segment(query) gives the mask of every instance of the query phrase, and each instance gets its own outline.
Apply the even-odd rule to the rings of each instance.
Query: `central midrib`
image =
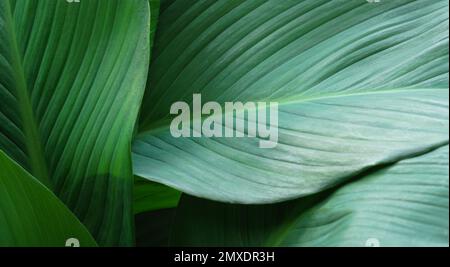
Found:
[[[22,58],[19,52],[13,19],[11,12],[12,12],[9,0],[6,3],[8,9],[6,23],[9,34],[10,47],[11,47],[13,77],[16,84],[16,88],[19,112],[22,122],[22,128],[24,133],[26,148],[28,153],[30,169],[32,175],[48,187],[51,188],[51,185],[45,160],[40,136],[33,111],[25,77],[24,69],[22,63]]]

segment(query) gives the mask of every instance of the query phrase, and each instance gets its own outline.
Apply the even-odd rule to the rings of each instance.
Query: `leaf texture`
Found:
[[[46,246],[61,247],[66,245],[66,241],[71,238],[75,238],[79,241],[79,245],[84,247],[97,245],[88,231],[63,203],[48,189],[0,150],[0,247],[11,246],[33,247],[38,246]]]
[[[221,102],[237,100],[242,101],[301,99],[324,95],[385,90],[407,87],[429,88],[447,88],[448,68],[444,65],[448,60],[447,36],[448,26],[447,1],[429,1],[422,3],[406,0],[374,4],[361,0],[343,2],[335,1],[216,1],[174,1],[161,12],[151,68],[150,83],[152,90],[147,91],[142,111],[141,128],[146,129],[168,115],[171,104],[179,100],[191,101],[193,93],[202,92],[205,101],[212,100]]]
[[[173,208],[177,206],[181,195],[181,192],[161,184],[156,183],[137,177],[136,176],[134,187],[134,200],[133,205],[135,214],[146,212],[154,211],[155,210]]]
[[[425,154],[377,169],[336,189],[330,190],[308,197],[280,204],[262,205],[236,205],[214,202],[184,195],[181,200],[175,221],[171,244],[178,246],[297,246],[318,247],[331,246],[449,246],[449,178],[448,163],[449,149],[447,145]]]
[[[101,245],[131,245],[133,241],[133,221],[132,198],[133,178],[131,170],[130,143],[147,76],[149,55],[149,5],[147,0],[122,1],[114,0],[85,1],[70,3],[66,1],[5,0],[0,3],[0,96],[0,148],[38,179],[52,189],[84,223]]]
[[[272,203],[309,195],[337,185],[369,169],[420,154],[448,143],[448,1],[383,1],[379,3],[354,0],[348,1],[187,1],[170,1],[162,3],[159,26],[155,41],[148,87],[141,112],[140,131],[133,145],[134,174],[202,198],[235,203]],[[201,93],[203,102],[216,101],[222,104],[227,101],[279,101],[279,132],[278,145],[272,149],[261,149],[257,138],[173,138],[169,130],[171,104],[180,100],[191,103],[193,93]]]

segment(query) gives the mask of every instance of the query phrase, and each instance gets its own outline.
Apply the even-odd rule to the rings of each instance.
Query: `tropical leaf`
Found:
[[[334,186],[377,166],[392,163],[448,144],[448,1],[382,1],[374,4],[363,0],[341,1],[207,1],[166,1],[162,3],[150,70],[149,82],[141,111],[140,132],[133,145],[133,167],[136,175],[165,184],[192,195],[221,201],[243,203],[272,203],[308,195]],[[278,145],[271,149],[260,149],[258,138],[174,138],[169,131],[171,105],[178,101],[192,102],[193,93],[201,93],[203,103],[214,100],[222,104],[226,101],[275,101],[279,103]]]
[[[135,214],[157,210],[162,209],[174,208],[178,205],[179,199],[181,195],[181,192],[161,184],[156,183],[137,177],[135,178],[134,193],[134,200],[133,205]]]
[[[0,5],[0,100],[0,148],[59,196],[87,227],[101,245],[129,245],[133,243],[133,217],[132,202],[133,178],[131,169],[130,144],[148,70],[149,54],[149,4],[147,0],[124,1],[116,0],[107,0],[72,2],[67,1],[1,0]]]
[[[142,213],[136,215],[136,219],[135,223],[136,229],[136,247],[165,247],[169,246],[169,240],[172,228],[173,220],[175,215],[176,209],[172,208],[167,209],[163,209],[150,211]]]
[[[274,204],[256,205],[230,204],[203,199],[183,194],[176,212],[170,242],[170,246],[188,247],[192,246],[197,247],[246,247],[275,246],[278,240],[295,219],[293,215],[309,207],[317,201],[312,196],[301,198],[301,201],[297,200],[290,201]]]
[[[449,147],[445,146],[427,154],[402,161],[393,165],[378,169],[335,190],[293,201],[280,204],[262,205],[233,205],[198,199],[193,197],[183,196],[175,220],[175,227],[172,237],[172,244],[186,246],[340,246],[449,246],[449,169]]]
[[[70,211],[53,193],[0,150],[0,247],[5,246],[54,246],[58,247],[65,246],[68,239],[75,238],[79,241],[80,246],[96,246],[96,243],[88,231]]]
[[[160,0],[149,0],[150,10],[151,15],[150,26],[150,49],[152,48],[156,31],[159,14],[160,4]]]

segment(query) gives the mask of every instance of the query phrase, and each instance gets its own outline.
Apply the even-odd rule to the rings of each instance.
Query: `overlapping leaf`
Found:
[[[0,246],[54,246],[58,247],[65,246],[67,241],[71,238],[76,238],[80,246],[95,246],[96,244],[94,240],[87,230],[62,202],[48,189],[0,150]]]
[[[197,246],[407,246],[449,246],[449,194],[448,145],[423,155],[401,161],[393,165],[384,167],[343,186],[336,190],[281,204],[261,205],[236,205],[220,203],[183,196],[177,214],[172,240],[172,245]]]
[[[392,163],[430,150],[448,143],[448,1],[382,1],[374,4],[362,0],[342,1],[255,1],[167,1],[162,4],[148,85],[141,114],[140,132],[133,146],[134,171],[136,175],[171,186],[193,195],[221,201],[244,203],[271,203],[307,195],[329,188],[376,166]],[[181,100],[191,103],[193,93],[201,93],[203,102],[216,101],[222,104],[226,101],[276,101],[280,103],[278,147],[271,149],[259,149],[257,138],[173,138],[169,131],[171,103]]]
[[[146,79],[149,59],[149,4],[147,0],[135,0],[131,1],[109,0],[70,2],[64,0],[52,1],[20,0],[1,0],[0,5],[0,148],[38,179],[52,189],[74,212],[102,245],[129,245],[133,243],[132,196],[133,177],[131,172],[130,143]]]
[[[134,210],[135,214],[162,209],[177,207],[178,203],[181,193],[176,190],[158,183],[151,182],[138,177],[136,177],[134,188],[134,202],[133,200]]]

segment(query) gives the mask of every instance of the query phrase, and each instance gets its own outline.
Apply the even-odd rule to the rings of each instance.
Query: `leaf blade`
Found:
[[[448,14],[446,1],[419,3],[408,1],[400,1],[371,4],[364,1],[349,1],[345,3],[325,1],[286,1],[282,3],[275,1],[222,1],[189,3],[181,1],[166,4],[160,15],[160,24],[154,47],[154,57],[150,70],[149,87],[141,111],[140,132],[133,144],[134,173],[150,180],[162,183],[192,195],[231,203],[273,203],[311,194],[336,185],[374,165],[390,163],[425,152],[448,142],[448,121],[446,100],[448,96]],[[229,138],[172,138],[168,130],[170,105],[178,101],[192,102],[193,93],[201,93],[203,103],[210,101],[278,101],[281,109],[279,145],[274,149],[263,151],[257,145],[258,139],[246,138],[233,140]],[[346,159],[357,163],[345,162],[341,155],[350,156]],[[313,105],[323,105],[324,112]],[[374,148],[375,143],[386,150]]]
[[[134,126],[145,85],[148,66],[150,29],[149,4],[147,0],[131,1],[83,1],[79,3],[69,3],[65,1],[53,1],[49,2],[22,0],[13,1],[8,0],[1,3],[1,19],[9,22],[0,24],[0,33],[3,41],[0,49],[2,70],[0,78],[2,105],[0,110],[2,114],[0,132],[10,140],[0,140],[0,147],[34,175],[41,176],[39,171],[29,166],[39,166],[47,171],[49,185],[91,231],[101,245],[130,245],[134,243],[132,201],[133,179],[131,168],[130,149]],[[17,104],[30,103],[28,111],[17,116]],[[36,139],[27,133],[27,128],[36,129]],[[23,68],[10,68],[18,59]],[[10,60],[11,55],[15,56],[15,60]],[[25,97],[17,97],[18,92]],[[38,153],[40,147],[43,153]]]
[[[82,247],[92,246],[96,246],[96,243],[88,231],[75,216],[70,211],[53,193],[0,150],[0,164],[1,168],[0,177],[0,246],[24,246],[28,247],[41,246],[47,246],[62,247],[66,245],[66,241],[71,238],[76,238]]]
[[[170,245],[181,246],[287,246],[303,247],[370,246],[374,245],[387,247],[394,246],[448,246],[449,238],[448,227],[449,223],[448,216],[449,203],[448,198],[448,144],[428,153],[380,168],[337,188],[288,202],[266,205],[237,205],[216,202],[183,195],[176,216]]]

